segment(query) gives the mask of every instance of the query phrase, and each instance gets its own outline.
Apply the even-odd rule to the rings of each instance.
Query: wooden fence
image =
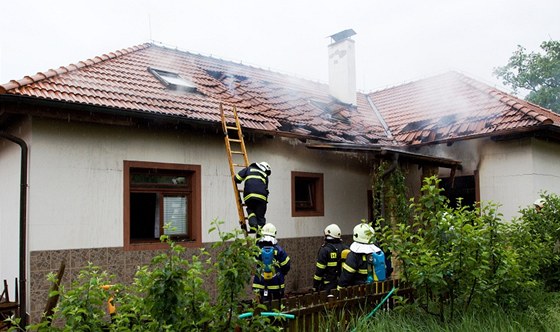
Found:
[[[319,331],[320,329],[339,330],[341,326],[345,326],[349,320],[372,312],[393,288],[396,288],[393,293],[378,310],[391,309],[396,305],[395,296],[405,298],[412,302],[413,289],[403,284],[398,280],[387,280],[387,281],[355,286],[332,291],[330,295],[325,292],[311,293],[288,297],[281,300],[268,303],[269,310],[277,310],[283,313],[294,315],[294,319],[276,320],[278,324],[284,327],[286,331]]]

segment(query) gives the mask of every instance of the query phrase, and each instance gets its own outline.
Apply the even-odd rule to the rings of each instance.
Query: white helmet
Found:
[[[538,198],[540,199],[537,199],[534,203],[535,206],[541,208],[543,208],[545,203],[545,200],[542,198]]]
[[[324,234],[325,236],[329,236],[336,239],[340,239],[341,237],[341,230],[338,225],[334,224],[329,224],[324,230]]]
[[[265,172],[269,175],[271,174],[271,169],[270,165],[266,162],[264,161],[260,161],[262,162],[257,163],[257,165],[261,170]]]
[[[262,227],[261,232],[261,233],[264,237],[266,235],[274,237],[276,237],[277,231],[276,227],[271,223],[267,223]]]
[[[371,239],[374,235],[374,230],[370,225],[363,223],[361,223],[354,227],[353,234],[353,240],[356,242],[365,244],[369,244]]]

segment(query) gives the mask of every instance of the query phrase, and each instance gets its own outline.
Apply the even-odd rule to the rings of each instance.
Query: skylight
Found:
[[[149,67],[148,70],[169,89],[176,90],[190,91],[191,92],[196,90],[196,86],[191,81],[186,79],[182,77],[177,73]]]

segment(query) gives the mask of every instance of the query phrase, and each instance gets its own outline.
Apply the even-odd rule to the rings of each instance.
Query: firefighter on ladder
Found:
[[[268,163],[263,161],[258,163],[253,163],[248,166],[237,173],[235,177],[235,183],[241,183],[244,181],[243,199],[246,206],[247,216],[250,228],[249,233],[256,233],[258,227],[263,227],[266,222],[265,216],[267,208],[269,190],[268,189],[269,177],[271,173],[271,169]]]

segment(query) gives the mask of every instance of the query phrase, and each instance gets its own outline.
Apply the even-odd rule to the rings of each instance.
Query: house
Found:
[[[512,218],[519,207],[529,205],[542,189],[557,193],[560,186],[560,119],[559,115],[454,72],[370,93],[360,93],[355,90],[354,42],[348,35],[336,35],[329,48],[330,81],[328,85],[149,43],[102,55],[79,63],[42,72],[0,85],[0,139],[0,208],[1,248],[0,267],[3,279],[24,276],[24,305],[35,321],[43,310],[49,286],[44,275],[57,270],[61,260],[67,261],[66,283],[89,261],[116,275],[123,283],[131,280],[137,266],[148,262],[162,247],[158,240],[164,221],[172,220],[179,228],[176,232],[189,255],[219,239],[216,233],[207,233],[214,218],[225,221],[224,228],[234,229],[238,222],[220,121],[219,105],[237,108],[251,161],[266,160],[272,167],[267,220],[279,227],[278,235],[292,259],[292,272],[287,279],[288,292],[305,290],[311,287],[316,252],[322,241],[322,229],[335,221],[347,235],[358,221],[368,217],[368,192],[371,188],[372,165],[384,158],[406,169],[410,191],[417,196],[423,175],[436,173],[458,185],[450,188],[468,199],[500,202],[505,217]],[[21,147],[13,143],[13,137],[26,142],[28,161],[22,166]],[[27,199],[20,205],[20,188],[27,186]],[[27,183],[21,183],[21,172],[27,172]],[[20,207],[23,203],[26,219],[22,222]],[[25,226],[20,238],[19,225]],[[19,253],[23,240],[24,254]]]

